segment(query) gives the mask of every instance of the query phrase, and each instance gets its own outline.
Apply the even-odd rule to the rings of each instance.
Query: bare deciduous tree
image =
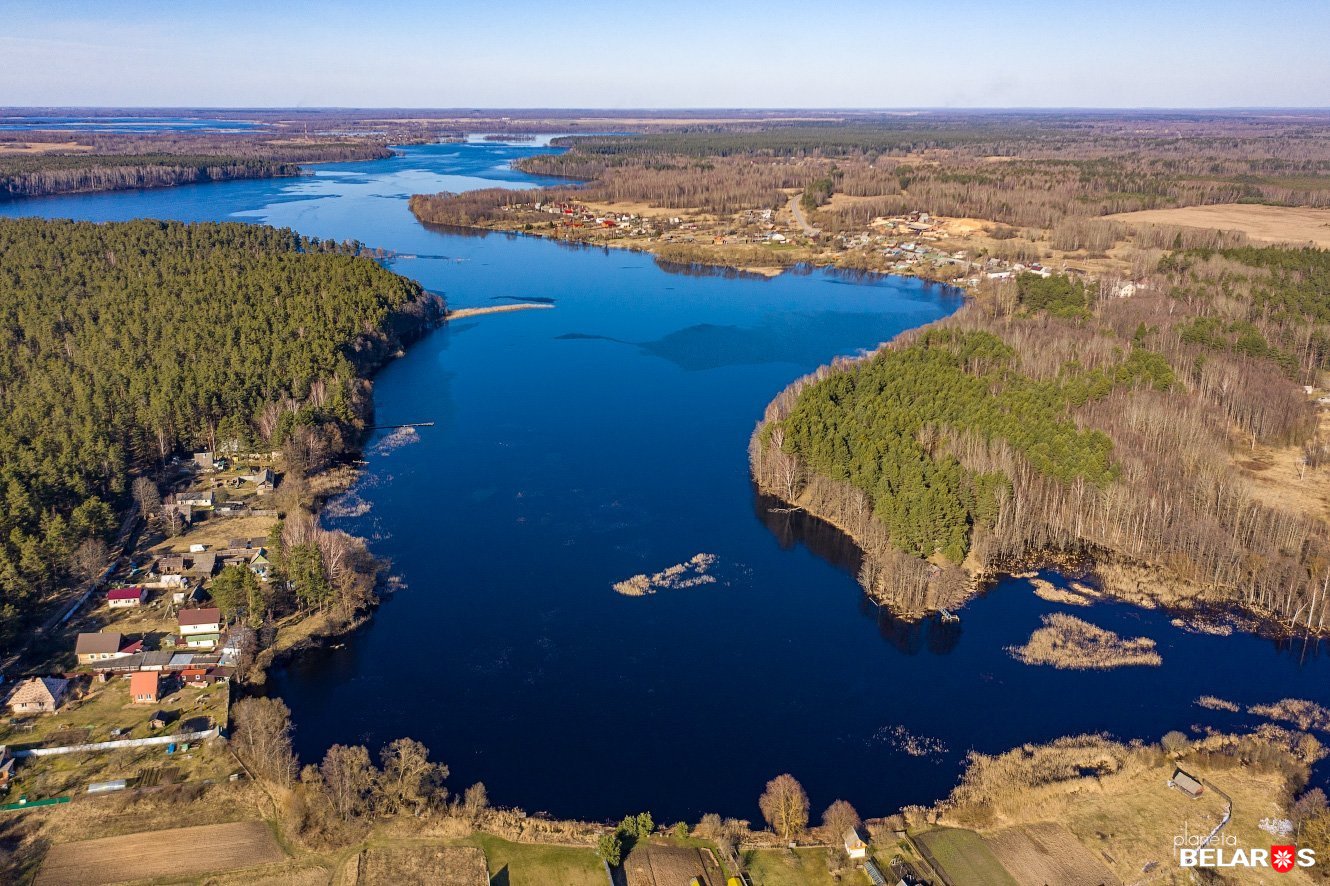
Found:
[[[791,774],[782,774],[768,782],[766,789],[759,799],[759,807],[767,823],[785,840],[789,840],[800,833],[806,828],[809,817],[809,803],[807,795],[799,782]]]
[[[328,800],[336,814],[345,822],[369,812],[376,774],[367,749],[363,746],[332,745],[327,752],[319,769]]]
[[[448,766],[429,761],[429,751],[423,743],[407,738],[400,738],[386,745],[381,752],[382,772],[379,783],[381,800],[389,813],[407,811],[419,815],[432,804],[446,800],[447,793],[442,784],[448,774]]]
[[[284,786],[290,784],[297,771],[297,762],[291,746],[291,725],[289,708],[279,699],[256,697],[240,700],[233,708],[234,733],[233,741],[237,754],[264,777]]]
[[[844,840],[850,829],[858,827],[861,822],[860,816],[852,805],[847,801],[838,799],[828,806],[822,817],[822,825],[828,832],[829,837],[833,842]]]

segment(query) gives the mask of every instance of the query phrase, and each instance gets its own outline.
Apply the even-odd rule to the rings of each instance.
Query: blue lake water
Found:
[[[960,303],[955,291],[898,278],[864,278],[819,271],[766,280],[665,270],[646,255],[502,235],[472,236],[426,229],[407,212],[410,193],[534,183],[507,163],[550,147],[472,143],[414,147],[389,160],[319,166],[312,176],[0,203],[0,214],[112,220],[138,217],[262,222],[396,250],[390,267],[446,294],[453,308],[538,300],[554,307],[455,321],[421,341],[375,380],[379,423],[436,421],[413,442],[371,441],[365,475],[335,525],[368,537],[405,583],[343,647],[314,652],[273,673],[272,687],[294,710],[298,751],[313,761],[332,743],[380,744],[406,734],[421,740],[450,765],[455,789],[483,779],[496,803],[600,820],[647,808],[662,822],[714,812],[757,820],[756,798],[767,778],[788,770],[804,783],[817,809],[842,796],[869,815],[936,800],[951,790],[969,749],[993,752],[1070,733],[1097,731],[1150,740],[1192,725],[1243,726],[1253,718],[1201,710],[1192,701],[1206,693],[1248,704],[1292,696],[1330,702],[1330,658],[1316,648],[1246,636],[1208,637],[1173,628],[1168,614],[1112,603],[1076,610],[1035,597],[1026,581],[1010,578],[965,608],[960,626],[902,624],[879,614],[856,587],[854,553],[835,532],[767,511],[749,486],[747,439],[767,400],[800,373],[952,312]],[[1157,639],[1163,667],[1086,673],[1027,667],[1005,653],[1060,609],[1124,634]],[[715,583],[633,599],[613,592],[614,581],[663,569],[703,552],[716,555]],[[902,732],[937,741],[926,757],[905,753]]]

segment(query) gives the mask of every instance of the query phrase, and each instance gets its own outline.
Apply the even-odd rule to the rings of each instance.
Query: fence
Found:
[[[12,750],[12,755],[17,758],[46,756],[73,753],[109,750],[121,748],[163,745],[203,740],[220,735],[220,727],[214,727],[208,730],[165,736],[158,736],[135,739],[126,739],[51,748],[36,748]]]

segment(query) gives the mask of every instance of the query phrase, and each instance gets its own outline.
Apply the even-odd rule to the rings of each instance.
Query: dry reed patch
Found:
[[[1302,731],[1314,730],[1330,733],[1330,709],[1309,700],[1287,698],[1270,704],[1249,706],[1247,711],[1252,714],[1273,720],[1289,722]]]
[[[1330,210],[1310,208],[1239,204],[1214,205],[1148,210],[1110,215],[1105,218],[1131,224],[1156,224],[1236,231],[1244,233],[1253,240],[1269,243],[1305,243],[1309,241],[1321,247],[1330,247]]]
[[[1163,660],[1155,650],[1155,641],[1146,637],[1124,638],[1115,633],[1063,613],[1054,613],[1043,617],[1044,626],[1036,630],[1025,645],[1008,647],[1008,651],[1018,660],[1031,665],[1050,665],[1056,668],[1081,670],[1106,669],[1128,666],[1159,666]]]
[[[1060,588],[1046,579],[1036,577],[1029,579],[1034,594],[1044,600],[1078,606],[1090,606],[1095,602],[1093,589],[1088,586],[1078,583],[1069,588]]]
[[[1118,878],[1069,831],[1062,824],[1050,823],[1028,825],[1006,828],[984,836],[985,841],[1004,868],[1023,886],[1042,886],[1053,883],[1071,886],[1096,886],[1100,884],[1119,884]]]
[[[90,886],[164,877],[186,877],[216,871],[232,870],[281,861],[285,856],[266,823],[251,821],[149,832],[57,845],[48,853],[35,881],[38,886]]]
[[[1231,712],[1235,713],[1240,711],[1240,706],[1233,702],[1211,695],[1204,695],[1196,699],[1194,703],[1200,707],[1211,710]]]
[[[651,575],[639,574],[622,581],[614,583],[613,587],[616,592],[628,596],[641,596],[653,594],[660,590],[683,589],[716,582],[716,577],[708,573],[718,559],[714,554],[699,553],[683,563],[677,564]]]

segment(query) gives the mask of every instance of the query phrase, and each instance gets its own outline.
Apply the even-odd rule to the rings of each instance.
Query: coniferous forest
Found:
[[[0,628],[10,634],[29,603],[68,577],[71,553],[86,539],[114,535],[133,474],[152,470],[181,450],[237,445],[244,449],[275,449],[301,427],[341,427],[352,437],[370,412],[369,389],[364,377],[412,334],[441,317],[440,300],[360,254],[360,246],[304,238],[291,231],[241,224],[184,224],[144,220],[111,224],[25,219],[0,222],[0,435]]]
[[[1189,597],[1239,607],[1292,627],[1321,631],[1330,621],[1330,545],[1323,523],[1290,486],[1282,500],[1254,491],[1238,466],[1258,446],[1285,453],[1305,479],[1327,461],[1328,447],[1316,428],[1315,409],[1301,387],[1330,366],[1330,250],[1244,247],[1226,250],[1180,250],[1164,257],[1145,286],[1129,299],[1067,277],[1026,274],[1010,281],[991,281],[957,316],[904,336],[867,359],[842,361],[795,383],[772,402],[751,443],[753,471],[760,487],[846,529],[865,551],[862,581],[869,593],[907,612],[957,605],[972,591],[971,576],[1049,557],[1091,558],[1116,576],[1116,590],[1175,600]]]

